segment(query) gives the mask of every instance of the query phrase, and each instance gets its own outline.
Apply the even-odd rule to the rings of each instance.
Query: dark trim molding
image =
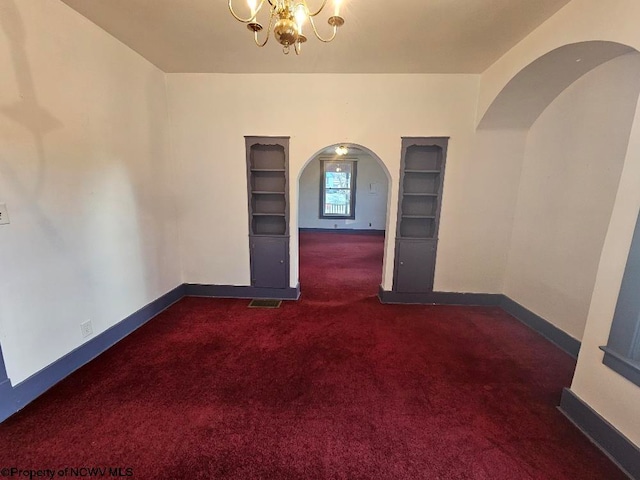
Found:
[[[13,397],[13,390],[10,382],[7,378],[0,383],[0,423],[6,419],[16,412],[17,410],[14,404]]]
[[[581,342],[571,336],[558,328],[543,318],[514,301],[508,297],[503,295],[500,305],[502,309],[556,345],[564,351],[575,358],[577,358],[580,348]]]
[[[22,382],[12,387],[7,377],[1,350],[0,351],[0,422],[22,408],[71,373],[96,357],[171,305],[185,296],[192,296],[232,298],[262,298],[288,300],[297,300],[300,295],[300,285],[284,289],[259,288],[247,286],[187,284],[182,284],[144,307],[123,320]],[[400,293],[383,290],[380,286],[378,295],[381,303],[498,306],[572,355],[577,356],[580,347],[580,343],[545,320],[503,295],[495,294],[445,292],[417,293]]]
[[[261,288],[249,286],[219,285],[193,284],[185,284],[185,296],[210,297],[216,298],[265,299],[292,300],[297,300],[300,295],[300,285],[294,288],[290,287],[285,289],[269,288]]]
[[[578,397],[570,389],[564,388],[559,410],[620,468],[632,479],[640,480],[640,449],[608,422]]]
[[[466,293],[446,292],[412,293],[401,293],[390,291],[385,291],[380,285],[378,296],[382,303],[401,304],[430,304],[453,305],[482,306],[498,306],[502,298],[501,294]]]
[[[600,349],[605,352],[603,360],[603,364],[607,366],[622,376],[636,385],[640,387],[640,362],[637,362],[630,358],[624,356],[609,347],[601,346]]]
[[[385,230],[365,229],[347,229],[325,228],[327,229],[319,228],[299,228],[299,232],[312,233],[343,233],[365,235],[378,235],[385,236]]]
[[[184,285],[180,285],[147,305],[107,330],[98,335],[30,377],[11,388],[9,382],[0,382],[0,393],[3,393],[3,385],[6,390],[6,395],[0,394],[0,421],[4,421],[8,417],[22,408],[76,370],[98,356],[112,346],[180,299],[184,297],[185,291]]]
[[[227,286],[183,284],[155,300],[102,333],[96,336],[25,380],[14,386],[7,377],[2,353],[0,349],[0,423],[12,415],[76,370],[92,360],[170,306],[186,296],[224,297],[229,298],[264,298],[288,300],[298,300],[300,293],[300,287],[284,289],[272,289],[241,286]]]
[[[378,296],[382,303],[401,304],[428,304],[490,306],[498,306],[518,320],[538,333],[576,359],[580,349],[581,343],[543,318],[502,294],[465,293],[447,292],[412,293],[401,293],[383,290],[380,285]]]

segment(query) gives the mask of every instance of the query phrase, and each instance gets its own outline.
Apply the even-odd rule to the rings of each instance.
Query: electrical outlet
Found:
[[[6,204],[0,204],[0,225],[6,224],[10,223],[7,209]]]
[[[82,334],[83,338],[85,338],[93,334],[92,324],[91,320],[88,320],[80,324]]]

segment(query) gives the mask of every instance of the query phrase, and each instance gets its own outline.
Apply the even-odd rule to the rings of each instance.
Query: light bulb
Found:
[[[341,1],[342,0],[334,0],[335,12],[335,16],[339,16],[339,12]]]
[[[304,6],[301,4],[299,4],[295,12],[295,19],[298,27],[299,33],[302,33],[302,29],[303,25],[307,18],[307,15]]]
[[[252,17],[255,15],[256,11],[257,4],[257,0],[247,0],[248,5],[251,11],[251,15]]]

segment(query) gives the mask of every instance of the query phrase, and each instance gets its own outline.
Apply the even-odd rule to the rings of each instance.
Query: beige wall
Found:
[[[501,249],[510,233],[510,218],[504,216],[503,193],[513,188],[509,181],[489,189],[502,161],[491,156],[477,157],[475,151],[474,117],[479,77],[472,75],[251,75],[168,74],[169,107],[172,124],[174,156],[180,165],[180,224],[185,281],[194,283],[249,285],[249,258],[244,135],[291,135],[290,159],[291,197],[291,285],[297,284],[297,179],[305,163],[320,150],[335,143],[351,143],[365,146],[381,158],[391,175],[390,213],[385,258],[384,288],[391,289],[396,218],[401,136],[450,136],[435,284],[440,291],[499,292],[504,265],[491,262],[504,254]],[[284,84],[289,100],[282,102],[280,95],[265,95],[265,88]],[[486,229],[487,214],[497,228]]]
[[[640,403],[640,388],[601,363],[603,355],[599,347],[607,344],[614,312],[631,243],[634,228],[640,206],[640,189],[637,182],[640,177],[640,103],[638,103],[629,145],[613,210],[601,257],[576,370],[571,388],[575,393],[631,440],[635,445],[640,446],[640,417],[638,410]]]
[[[620,181],[599,261],[575,376],[571,390],[636,444],[640,446],[640,419],[637,408],[640,403],[640,388],[636,386],[602,364],[603,353],[597,347],[606,344],[635,223],[640,207],[640,191],[637,187],[637,180],[640,176],[640,114],[637,107],[631,135],[626,152]],[[640,17],[640,3],[635,0],[573,0],[550,19],[515,46],[482,75],[477,118],[478,122],[501,90],[518,72],[541,56],[561,46],[582,41],[597,40],[618,42],[640,50],[640,34],[636,19]]]
[[[95,336],[181,283],[175,216],[173,212],[165,86],[163,73],[60,1],[3,0],[0,4],[0,131],[2,150],[0,157],[0,203],[7,203],[11,224],[0,227],[0,337],[9,377],[14,385],[81,345],[84,341],[79,324],[91,318]]]
[[[623,165],[636,103],[640,89],[640,54],[627,54],[602,65],[585,75],[567,89],[548,107],[531,128],[528,135],[504,287],[505,294],[576,338],[582,338],[600,257]]]

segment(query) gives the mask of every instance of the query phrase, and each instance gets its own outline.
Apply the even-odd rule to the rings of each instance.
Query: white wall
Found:
[[[474,124],[478,77],[473,75],[262,75],[168,74],[169,107],[172,124],[174,154],[181,167],[180,186],[180,224],[185,281],[194,283],[249,285],[249,258],[244,135],[290,136],[291,231],[296,232],[298,196],[296,179],[306,161],[329,144],[352,143],[367,147],[381,159],[392,176],[389,221],[385,253],[384,288],[391,290],[401,141],[402,136],[450,136],[435,282],[438,291],[500,292],[504,267],[486,259],[502,258],[510,230],[511,219],[502,203],[514,188],[510,181],[495,185],[495,177],[505,160],[475,152]],[[291,245],[291,284],[297,284],[297,238],[293,235]],[[286,88],[286,101],[279,95],[265,95],[265,85]],[[487,213],[496,227],[486,229]]]
[[[84,343],[79,324],[91,318],[95,336],[181,283],[170,169],[165,81],[163,73],[60,1],[4,0],[0,3],[0,118],[0,203],[7,203],[11,224],[0,227],[0,338],[9,377],[14,385]]]
[[[574,393],[636,444],[640,446],[640,418],[637,407],[640,403],[640,388],[633,384],[602,364],[603,354],[598,347],[606,344],[635,224],[640,206],[640,191],[637,180],[640,176],[640,110],[637,106],[622,172],[598,266],[576,371],[571,388]],[[555,15],[515,46],[482,75],[477,118],[478,122],[501,90],[518,72],[541,56],[564,45],[585,41],[597,40],[618,42],[640,50],[640,31],[637,27],[637,20],[640,16],[640,3],[635,0],[573,0]]]
[[[530,129],[527,141],[504,289],[505,294],[576,338],[582,338],[602,248],[609,223],[627,148],[631,126],[640,89],[640,54],[634,53],[625,55],[606,63],[586,74],[567,89],[547,108]]]
[[[374,158],[367,154],[349,155],[357,161],[356,182],[355,219],[350,220],[340,219],[319,219],[320,203],[320,189],[321,167],[320,156],[309,162],[300,175],[299,186],[299,228],[344,229],[385,230],[386,222],[388,191],[388,179],[383,169]],[[378,189],[371,190],[370,184],[376,184]]]

